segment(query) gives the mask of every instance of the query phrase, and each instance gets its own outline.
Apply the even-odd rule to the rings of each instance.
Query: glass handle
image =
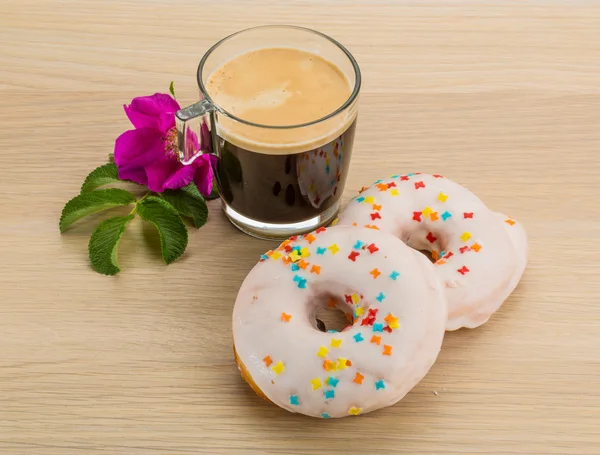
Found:
[[[212,153],[213,147],[211,131],[215,124],[215,119],[214,117],[215,109],[213,105],[205,99],[180,110],[175,113],[178,149],[180,162],[186,165],[191,164],[196,158],[204,153]]]

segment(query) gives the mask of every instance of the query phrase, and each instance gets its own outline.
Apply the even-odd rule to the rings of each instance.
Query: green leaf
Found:
[[[162,256],[166,264],[170,264],[181,256],[185,250],[188,242],[188,234],[185,225],[174,207],[164,200],[155,196],[149,196],[138,203],[137,208],[137,212],[142,219],[152,224],[157,228],[160,239]]]
[[[205,199],[210,200],[217,199],[219,196],[218,188],[217,186],[216,179],[213,179],[213,183],[211,192],[210,195]]]
[[[103,185],[120,181],[118,177],[118,171],[117,166],[113,163],[108,163],[93,170],[86,178],[81,188],[81,193],[84,193],[92,191]]]
[[[135,196],[123,189],[112,188],[108,189],[104,189],[81,194],[70,200],[63,209],[60,220],[59,225],[61,233],[66,231],[74,222],[88,215],[119,206],[125,206],[136,202]]]
[[[97,226],[90,239],[88,248],[89,252],[89,258],[94,269],[101,274],[110,275],[115,275],[120,271],[117,261],[117,251],[119,242],[125,230],[127,223],[133,219],[135,215],[131,214],[130,215],[111,218],[103,221]]]
[[[192,182],[186,187],[176,190],[168,190],[158,195],[161,197],[172,205],[179,214],[192,219],[194,227],[199,228],[206,223],[208,215],[208,208],[203,196],[199,192],[195,184]]]
[[[174,81],[171,81],[169,88],[169,92],[172,94],[173,98],[175,98],[174,87]]]

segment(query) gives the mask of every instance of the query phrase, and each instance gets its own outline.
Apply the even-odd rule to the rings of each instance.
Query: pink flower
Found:
[[[174,113],[181,107],[170,95],[157,93],[151,96],[134,98],[129,106],[125,105],[124,110],[135,129],[126,131],[117,138],[115,144],[114,157],[118,170],[119,179],[130,180],[146,186],[152,191],[160,193],[168,189],[176,189],[186,186],[193,180],[201,194],[208,196],[212,188],[212,172],[209,155],[202,155],[189,165],[183,165],[178,158],[177,142]],[[202,131],[203,139],[208,132]]]

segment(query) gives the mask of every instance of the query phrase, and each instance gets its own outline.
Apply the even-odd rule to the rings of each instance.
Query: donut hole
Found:
[[[400,237],[408,246],[418,251],[428,258],[430,262],[434,263],[439,260],[441,256],[446,249],[447,244],[443,233],[429,231],[419,230]]]
[[[352,324],[352,318],[351,313],[345,313],[343,309],[339,308],[333,308],[326,306],[318,309],[315,316],[315,325],[317,329],[323,332],[332,331],[340,332],[349,325]]]

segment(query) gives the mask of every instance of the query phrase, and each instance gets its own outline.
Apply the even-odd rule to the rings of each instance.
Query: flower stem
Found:
[[[134,207],[130,213],[130,215],[134,215],[136,212],[139,204],[147,197],[153,193],[150,191],[149,191],[145,194],[138,200],[137,201]]]

